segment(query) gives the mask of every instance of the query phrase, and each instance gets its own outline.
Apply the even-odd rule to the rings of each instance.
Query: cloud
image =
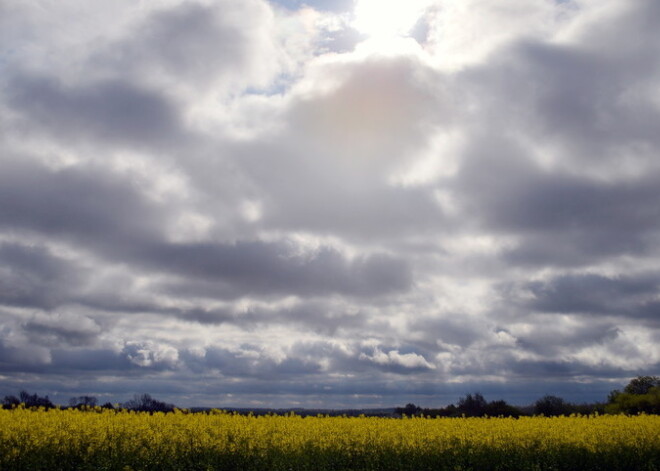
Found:
[[[656,193],[658,175],[653,173],[630,180],[612,182],[574,176],[562,171],[550,171],[528,161],[519,147],[496,139],[487,139],[491,155],[477,157],[463,168],[456,182],[462,195],[462,209],[476,216],[480,224],[497,233],[519,236],[519,244],[504,254],[511,262],[518,263],[571,265],[582,264],[601,257],[624,254],[639,255],[648,254],[658,229],[655,223],[655,207],[652,203]],[[476,186],[481,190],[477,193],[469,191]],[[485,148],[477,144],[477,148]]]
[[[55,307],[74,294],[71,285],[82,282],[79,271],[67,260],[53,255],[46,249],[42,247],[27,246],[15,243],[0,244],[0,262],[3,266],[0,270],[0,301],[5,305],[49,309]]]
[[[412,36],[380,41],[354,30],[352,2],[160,1],[147,5],[124,1],[92,6],[73,0],[45,6],[11,0],[0,5],[0,365],[4,395],[28,388],[65,397],[89,393],[117,402],[143,391],[179,405],[348,406],[446,403],[477,389],[521,404],[553,392],[579,402],[598,400],[636,374],[658,374],[658,240],[660,77],[657,3],[652,0],[511,1],[505,4],[479,0],[430,2]]]
[[[204,324],[230,324],[254,331],[271,326],[285,326],[313,332],[323,335],[336,335],[341,331],[355,331],[365,328],[378,326],[379,322],[371,319],[371,313],[364,310],[356,310],[352,305],[347,305],[342,301],[334,302],[324,299],[322,300],[307,300],[281,306],[270,303],[258,303],[245,307],[221,308],[197,308],[172,310],[172,314],[184,321],[197,322]]]
[[[180,131],[179,118],[173,104],[169,103],[166,97],[135,85],[117,80],[88,84],[65,85],[51,77],[22,75],[14,78],[6,91],[10,108],[22,118],[22,125],[48,134],[57,140],[92,142],[106,141],[123,146],[133,146],[140,147],[145,145],[164,146],[185,138]]]
[[[76,313],[65,312],[52,315],[36,315],[23,325],[23,330],[34,343],[45,345],[51,344],[60,345],[82,346],[92,344],[101,333],[101,326],[92,319],[88,317],[74,314]]]
[[[577,275],[561,275],[548,280],[528,282],[522,288],[530,293],[531,297],[521,301],[524,306],[539,312],[563,314],[573,314],[596,315],[644,319],[651,321],[655,318],[654,312],[657,307],[656,295],[658,286],[660,282],[656,273],[644,273],[636,275],[620,276],[614,277],[588,273]]]
[[[138,188],[119,175],[108,173],[101,167],[72,167],[61,169],[51,169],[26,159],[22,160],[4,159],[4,171],[0,177],[1,185],[0,194],[6,203],[0,210],[0,224],[8,231],[29,231],[92,244],[111,246],[122,240],[134,238],[138,239],[154,232],[163,217],[156,208],[143,197]],[[114,240],[113,244],[104,244],[104,236]]]
[[[135,342],[131,341],[126,343],[121,353],[124,356],[133,364],[143,368],[157,368],[162,367],[166,368],[175,366],[178,360],[178,351],[174,348],[168,345],[160,345],[150,341],[144,342]]]
[[[0,351],[3,359],[0,363],[0,371],[11,373],[18,373],[35,370],[40,371],[44,371],[39,365],[48,365],[51,361],[51,355],[49,349],[39,346],[14,345],[13,342],[3,339],[0,342]]]
[[[399,368],[413,370],[424,370],[428,369],[432,370],[436,367],[427,361],[424,357],[415,353],[406,353],[402,354],[397,350],[393,350],[386,352],[376,348],[371,356],[361,352],[359,358],[386,367],[391,367],[395,369]]]
[[[416,58],[402,56],[320,63],[311,73],[311,90],[302,85],[296,90],[282,118],[287,126],[267,144],[257,141],[249,143],[239,151],[242,159],[238,163],[256,185],[257,198],[263,203],[262,223],[290,230],[339,233],[346,232],[365,237],[385,237],[398,231],[435,229],[443,222],[442,212],[428,189],[393,185],[394,176],[414,168],[429,144],[428,133],[431,128],[449,123],[452,119],[454,105],[444,89],[442,79]]]
[[[311,254],[300,256],[284,243],[240,242],[235,244],[167,244],[148,246],[131,254],[134,260],[141,256],[142,263],[158,270],[170,271],[178,275],[195,277],[216,282],[214,288],[218,295],[233,297],[249,294],[256,295],[267,295],[271,293],[315,295],[337,292],[351,295],[372,296],[391,291],[407,290],[411,284],[411,275],[405,262],[390,256],[377,254],[349,261],[339,252],[329,247],[323,247]]]
[[[551,39],[564,22],[570,19],[572,11],[576,6],[574,2],[559,2],[543,0],[515,0],[504,3],[495,3],[484,0],[469,0],[462,2],[455,1],[441,2],[434,2],[430,24],[429,41],[437,61],[444,68],[451,70],[467,67],[486,62],[499,52],[503,47],[530,39],[542,41]]]
[[[204,2],[186,2],[152,10],[145,15],[118,40],[110,40],[89,59],[93,66],[102,68],[107,74],[114,70],[137,77],[176,86],[202,88],[232,85],[243,87],[268,84],[279,70],[278,55],[283,53],[278,47],[273,13],[269,5],[262,1],[251,0],[245,2],[223,1],[211,4]]]

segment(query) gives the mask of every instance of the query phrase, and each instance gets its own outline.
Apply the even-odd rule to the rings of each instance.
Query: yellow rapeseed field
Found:
[[[209,414],[190,414],[183,411],[150,414],[96,409],[86,411],[72,410],[28,410],[20,408],[0,411],[0,470],[337,470],[341,469],[372,470],[660,470],[660,416],[607,416],[543,418],[413,418],[409,419],[276,416],[241,416],[215,411]]]

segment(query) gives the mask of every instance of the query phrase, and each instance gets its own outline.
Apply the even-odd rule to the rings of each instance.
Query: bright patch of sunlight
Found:
[[[354,20],[353,25],[359,32],[368,36],[372,39],[387,40],[408,35],[423,14],[425,9],[430,4],[429,0],[358,0],[354,9]]]

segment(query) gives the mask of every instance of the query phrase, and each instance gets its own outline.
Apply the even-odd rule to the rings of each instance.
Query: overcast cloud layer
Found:
[[[549,392],[576,401],[601,400],[636,374],[660,374],[660,2],[656,0],[421,0],[409,26],[387,39],[366,34],[352,1],[181,0],[90,2],[79,0],[4,0],[0,2],[0,395],[27,389],[64,402],[73,395],[90,394],[114,403],[144,392],[179,405],[336,407],[446,404],[471,391],[523,405]]]

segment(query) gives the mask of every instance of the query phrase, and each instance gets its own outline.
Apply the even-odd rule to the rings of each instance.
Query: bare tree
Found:
[[[85,396],[72,397],[69,401],[70,407],[78,408],[85,407],[95,407],[97,404],[97,398],[93,396],[89,396],[83,395]]]
[[[144,394],[140,395],[136,394],[133,399],[128,401],[123,404],[124,408],[137,411],[154,412],[172,412],[176,406],[172,404],[170,404],[154,399],[148,394]]]

